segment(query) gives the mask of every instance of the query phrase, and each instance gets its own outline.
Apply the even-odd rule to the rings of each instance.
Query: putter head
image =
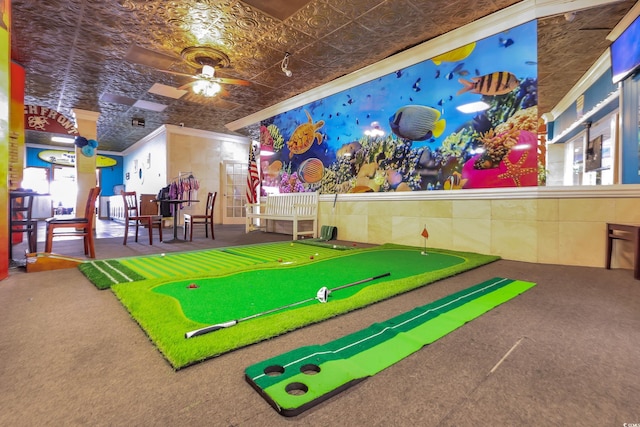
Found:
[[[329,291],[327,287],[321,287],[317,292],[316,299],[321,303],[326,303],[329,295]]]

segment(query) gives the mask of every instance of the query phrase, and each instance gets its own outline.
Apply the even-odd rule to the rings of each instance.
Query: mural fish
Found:
[[[468,180],[469,179],[463,178],[459,172],[455,171],[448,177],[444,183],[444,190],[457,190],[462,189]]]
[[[511,73],[503,71],[499,71],[477,77],[473,77],[471,82],[464,79],[460,79],[458,80],[464,87],[458,91],[457,95],[468,92],[484,95],[494,96],[495,95],[503,95],[509,93],[519,85],[519,81],[517,77]]]
[[[398,109],[394,115],[390,117],[389,122],[393,133],[402,138],[415,141],[427,140],[433,136],[437,137],[441,135],[445,129],[446,125],[446,121],[440,118],[441,115],[439,111],[430,107],[418,105],[408,105]]]
[[[324,166],[321,160],[317,158],[309,158],[304,161],[298,168],[298,173],[304,183],[314,183],[319,181],[322,179],[324,172]]]
[[[287,143],[287,145],[290,151],[289,158],[291,159],[294,154],[301,154],[309,150],[315,140],[319,146],[323,141],[323,135],[319,132],[316,131],[325,125],[323,120],[314,123],[308,111],[304,110],[309,121],[300,125],[296,128]]]
[[[354,159],[356,153],[362,149],[362,145],[359,142],[355,141],[344,145],[337,151],[336,156],[338,158],[345,157],[349,157],[350,159]]]
[[[431,59],[435,65],[439,65],[443,62],[457,62],[462,60],[468,57],[473,51],[477,43],[473,42],[466,45],[445,53],[440,55],[438,55]]]
[[[499,45],[506,48],[514,44],[514,41],[510,38],[505,39],[501,38],[499,38]]]

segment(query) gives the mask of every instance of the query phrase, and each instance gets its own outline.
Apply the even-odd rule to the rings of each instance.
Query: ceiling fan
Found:
[[[228,78],[216,77],[215,72],[216,68],[226,68],[230,66],[230,61],[228,56],[222,52],[206,46],[188,47],[181,51],[181,59],[136,46],[132,46],[125,57],[129,61],[152,67],[161,72],[190,78],[194,80],[175,89],[184,91],[190,89],[196,94],[208,97],[212,97],[218,94],[225,96],[229,93],[220,85],[237,85],[250,86],[250,82],[245,80]],[[200,70],[198,74],[191,74],[170,70],[169,67],[181,60]]]

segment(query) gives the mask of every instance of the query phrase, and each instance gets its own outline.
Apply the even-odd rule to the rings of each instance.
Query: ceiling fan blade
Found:
[[[251,83],[248,81],[239,79],[221,78],[216,77],[211,80],[218,83],[227,84],[238,85],[249,86]]]
[[[187,90],[191,88],[191,86],[196,82],[190,82],[176,88],[178,90]]]
[[[161,72],[185,77],[196,78],[196,77],[191,74],[184,73],[180,72],[178,72],[162,69],[156,69]]]

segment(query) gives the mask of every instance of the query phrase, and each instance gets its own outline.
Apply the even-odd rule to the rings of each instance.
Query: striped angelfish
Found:
[[[491,96],[508,94],[519,85],[519,80],[514,74],[504,71],[499,71],[477,77],[473,77],[471,82],[464,79],[459,79],[459,81],[464,87],[458,91],[457,95],[468,92]]]

